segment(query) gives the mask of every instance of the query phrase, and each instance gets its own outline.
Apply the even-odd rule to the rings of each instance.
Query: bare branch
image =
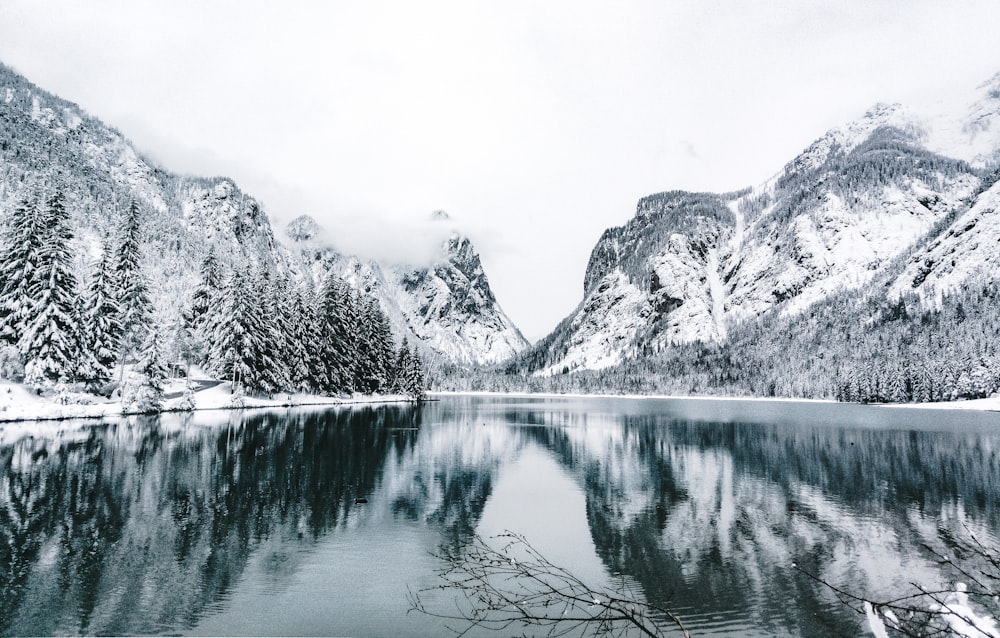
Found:
[[[477,535],[469,546],[460,551],[445,549],[435,555],[443,564],[437,572],[443,584],[408,593],[411,610],[444,620],[461,622],[463,626],[450,629],[461,637],[474,628],[503,631],[518,627],[543,629],[548,637],[599,635],[618,637],[633,635],[656,637],[666,635],[657,622],[665,622],[677,628],[685,637],[689,636],[680,618],[668,610],[639,600],[624,583],[617,589],[595,588],[588,585],[568,570],[550,562],[521,535],[506,532],[490,539],[501,543],[498,550]],[[440,596],[452,594],[451,605],[440,605]]]

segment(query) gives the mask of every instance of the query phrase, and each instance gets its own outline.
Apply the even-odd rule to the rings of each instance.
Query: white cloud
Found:
[[[340,3],[64,1],[6,0],[0,7],[0,60],[121,129],[173,171],[231,175],[283,221],[307,212],[342,231],[344,248],[384,254],[406,252],[432,209],[452,212],[476,242],[501,303],[529,336],[540,337],[578,302],[588,253],[604,228],[627,221],[639,196],[666,189],[729,190],[764,180],[827,128],[858,116],[876,101],[910,101],[980,82],[1000,69],[1000,41],[992,30],[1000,19],[1000,6],[993,2],[851,1],[834,3],[772,2],[382,2]]]

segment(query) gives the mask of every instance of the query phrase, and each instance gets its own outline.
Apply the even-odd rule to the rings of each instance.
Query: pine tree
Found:
[[[389,391],[396,393],[401,393],[405,392],[405,371],[409,365],[409,351],[407,338],[404,336],[402,343],[396,354],[395,360],[390,370],[389,379]]]
[[[357,356],[353,333],[355,326],[352,299],[346,283],[331,272],[326,279],[321,289],[318,307],[318,341],[320,345],[320,377],[325,381],[321,390],[330,393],[349,393],[353,391],[354,367]]]
[[[200,268],[201,280],[193,293],[190,308],[190,318],[194,325],[199,324],[206,315],[210,314],[222,285],[221,269],[213,248],[211,249],[203,260]]]
[[[189,303],[182,314],[184,334],[189,337],[188,343],[190,360],[207,366],[210,346],[212,327],[215,323],[214,315],[220,301],[223,284],[222,272],[213,248],[204,258],[201,265],[201,280],[195,288]]]
[[[355,332],[356,336],[355,389],[366,394],[373,394],[385,390],[388,385],[389,370],[392,362],[392,344],[387,322],[376,301],[370,299],[359,303],[358,322]]]
[[[314,371],[318,362],[314,357],[318,347],[315,337],[314,311],[308,301],[309,293],[301,287],[296,287],[293,291],[288,281],[279,282],[278,309],[285,347],[283,355],[286,365],[290,390],[309,391],[315,388]]]
[[[240,272],[236,270],[230,278],[222,292],[219,310],[215,314],[211,334],[209,361],[210,370],[220,378],[231,380],[234,394],[237,395],[245,391],[270,393],[281,387],[276,380],[275,371],[281,367],[273,342],[274,336],[272,328],[262,315],[262,305],[254,300],[259,290],[252,286]]]
[[[29,294],[35,303],[19,345],[25,364],[25,379],[29,384],[44,385],[76,378],[82,349],[80,341],[80,327],[76,304],[77,286],[69,244],[73,236],[61,193],[56,193],[47,200],[43,220],[43,231],[37,266],[37,278],[33,278]]]
[[[122,333],[117,295],[117,285],[115,281],[111,247],[105,241],[100,259],[95,263],[84,310],[84,326],[83,345],[85,353],[85,360],[81,370],[81,377],[94,384],[105,383],[111,379],[114,367],[120,352]]]
[[[374,329],[372,339],[373,357],[378,377],[378,384],[374,392],[385,392],[389,391],[391,372],[393,366],[394,350],[394,345],[391,331],[387,317],[381,310],[376,302],[373,302],[372,308],[373,314],[372,324]]]
[[[115,260],[115,279],[118,285],[118,294],[117,299],[120,310],[122,336],[121,361],[123,365],[130,353],[143,344],[149,327],[152,308],[148,293],[148,287],[141,268],[139,218],[139,208],[133,200],[123,220],[122,229]]]
[[[427,387],[426,376],[423,364],[415,347],[410,358],[410,365],[406,376],[408,394],[420,402],[424,398]]]
[[[189,376],[189,366],[198,359],[198,352],[199,344],[187,318],[190,309],[185,309],[180,315],[168,323],[164,330],[165,335],[164,356],[171,376],[180,375]]]
[[[39,257],[45,232],[43,212],[38,202],[26,197],[13,211],[4,234],[3,253],[0,259],[0,339],[11,345],[18,344],[30,319],[34,304],[30,290],[37,285]]]
[[[162,410],[163,392],[168,373],[164,363],[159,331],[154,328],[148,330],[144,342],[139,350],[138,360],[122,387],[121,400],[123,413],[148,413]]]
[[[419,401],[423,399],[426,391],[426,380],[422,362],[415,348],[411,351],[405,338],[398,352],[394,368],[395,378],[393,385],[393,390],[410,396]]]
[[[286,358],[286,354],[289,349],[286,335],[281,323],[280,306],[278,298],[278,286],[268,272],[262,269],[257,274],[253,283],[253,296],[251,300],[255,317],[254,323],[259,331],[256,339],[258,350],[255,355],[255,389],[271,394],[287,389],[291,386]]]

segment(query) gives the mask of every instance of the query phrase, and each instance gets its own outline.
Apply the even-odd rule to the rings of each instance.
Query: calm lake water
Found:
[[[793,568],[793,562],[851,591],[886,596],[911,582],[933,584],[946,578],[920,544],[943,542],[960,527],[1000,545],[1000,415],[839,405],[734,401],[448,397],[422,405],[316,411],[202,413],[110,422],[38,425],[32,438],[15,426],[0,426],[0,635],[119,634],[429,636],[448,634],[441,621],[409,611],[407,592],[437,585],[438,547],[462,548],[477,534],[487,538],[508,530],[523,534],[543,555],[596,585],[626,580],[639,595],[677,612],[694,635],[859,635],[863,619],[839,603],[830,592]]]

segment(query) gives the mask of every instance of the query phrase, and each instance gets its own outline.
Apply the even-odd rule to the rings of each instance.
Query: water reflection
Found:
[[[921,431],[828,425],[698,421],[652,414],[594,415],[576,426],[542,431],[536,435],[579,473],[587,493],[588,518],[597,548],[610,571],[636,578],[651,601],[668,602],[699,634],[712,632],[769,635],[857,635],[859,619],[791,565],[796,564],[836,584],[859,593],[889,594],[912,582],[939,583],[946,579],[921,544],[944,545],[950,535],[969,525],[981,537],[997,542],[1000,495],[997,437],[959,428],[949,431]]]
[[[81,440],[24,439],[0,449],[2,509],[3,588],[0,592],[0,631],[6,634],[120,633],[158,632],[194,623],[207,605],[225,597],[243,570],[251,553],[264,540],[275,535],[307,540],[317,538],[346,523],[356,506],[355,498],[373,491],[387,458],[413,446],[421,413],[411,409],[381,408],[283,417],[263,415],[238,418],[223,428],[165,427],[159,418],[149,418],[87,428]]]
[[[650,600],[676,609],[697,633],[853,635],[859,619],[790,566],[795,562],[837,584],[878,593],[915,580],[932,583],[943,575],[921,548],[966,525],[994,543],[1000,524],[1000,441],[981,416],[965,424],[930,425],[932,416],[813,406],[786,411],[735,404],[632,402],[616,400],[528,400],[451,398],[423,406],[270,414],[227,414],[208,424],[205,415],[169,416],[54,429],[50,437],[9,437],[0,444],[0,635],[211,632],[207,621],[252,603],[248,588],[270,597],[294,590],[337,539],[369,538],[380,554],[311,581],[325,609],[304,606],[270,618],[262,633],[425,633],[390,586],[381,598],[336,606],[343,592],[373,578],[417,586],[434,581],[425,554],[441,544],[462,548],[477,530],[505,472],[552,474],[552,462],[564,469],[553,489],[586,504],[575,529],[587,529],[608,575],[626,575]],[[530,508],[496,507],[489,528],[531,529]],[[332,619],[353,615],[360,625],[331,626]],[[291,614],[316,616],[312,625],[290,623]]]

